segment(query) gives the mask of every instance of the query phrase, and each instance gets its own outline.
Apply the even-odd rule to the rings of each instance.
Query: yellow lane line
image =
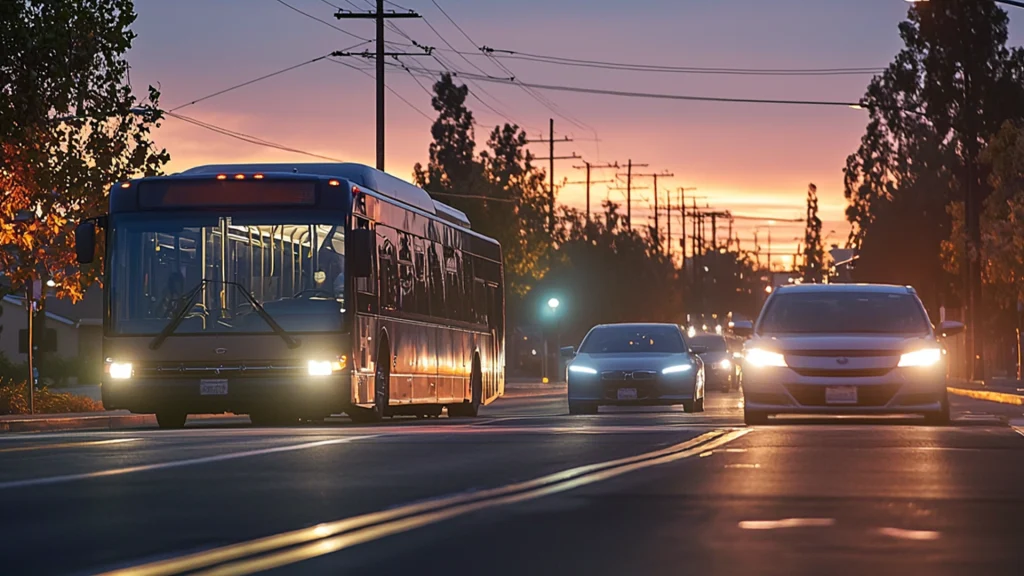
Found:
[[[122,438],[115,439],[92,441],[44,444],[29,446],[23,446],[7,448],[0,448],[0,453],[22,452],[52,449],[58,449],[84,447],[114,444],[132,442],[142,440],[139,438]]]
[[[965,389],[949,387],[948,391],[954,394],[975,399],[994,402],[1011,405],[1024,406],[1024,396],[989,391]]]
[[[723,437],[725,430],[715,430],[682,443],[659,450],[625,458],[576,467],[526,481],[477,492],[459,494],[331,522],[179,557],[109,572],[105,576],[161,576],[188,572],[304,544],[323,552],[333,551],[334,539],[324,547],[325,538],[358,531],[365,537],[380,532],[366,528],[386,525],[409,526],[398,531],[408,530],[420,524],[408,524],[414,519],[449,510],[461,509],[467,506],[493,502],[543,489],[547,487],[567,485],[577,479],[619,467],[647,462],[692,450],[696,447]],[[730,433],[730,440],[737,438],[748,430]]]

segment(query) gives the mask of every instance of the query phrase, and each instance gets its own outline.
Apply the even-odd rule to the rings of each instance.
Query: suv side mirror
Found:
[[[752,321],[742,320],[733,323],[732,332],[737,336],[745,338],[749,338],[753,333],[753,325]]]
[[[96,224],[92,221],[85,221],[78,225],[75,232],[75,247],[77,260],[79,264],[90,264],[95,260],[96,238]]]
[[[568,346],[560,348],[560,353],[563,358],[572,358],[576,356],[576,352],[573,346]]]
[[[963,323],[954,321],[942,321],[939,325],[936,331],[943,337],[953,336],[964,332],[965,326]]]
[[[361,228],[350,230],[348,237],[348,243],[346,257],[349,267],[349,273],[355,278],[369,278],[372,273],[372,259],[374,251],[375,232],[369,229]]]

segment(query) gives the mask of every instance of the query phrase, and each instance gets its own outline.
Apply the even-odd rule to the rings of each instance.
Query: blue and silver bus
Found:
[[[446,407],[450,416],[476,416],[479,407],[494,400],[504,392],[504,311],[502,254],[498,242],[473,231],[465,214],[432,199],[426,191],[387,174],[359,164],[261,164],[200,166],[172,176],[152,177],[117,183],[111,187],[109,214],[80,224],[75,239],[79,262],[92,263],[99,243],[105,251],[104,373],[102,395],[105,408],[155,414],[161,428],[183,427],[188,414],[229,412],[249,415],[255,425],[274,425],[321,419],[344,412],[357,421],[373,421],[392,415],[439,416]]]

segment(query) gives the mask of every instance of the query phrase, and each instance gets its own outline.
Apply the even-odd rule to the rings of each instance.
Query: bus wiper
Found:
[[[205,285],[210,284],[222,284],[232,286],[239,290],[247,301],[257,313],[268,325],[276,335],[282,338],[290,349],[298,348],[301,344],[287,333],[262,306],[259,302],[255,300],[242,284],[232,281],[226,281],[202,279],[190,292],[187,296],[182,298],[184,305],[171,321],[151,342],[149,347],[154,350],[158,349],[169,336],[178,328],[194,305],[195,300]]]

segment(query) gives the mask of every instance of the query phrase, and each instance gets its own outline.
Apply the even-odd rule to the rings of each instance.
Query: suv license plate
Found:
[[[228,392],[228,379],[204,379],[200,381],[200,395],[226,395]]]
[[[617,392],[617,400],[637,400],[637,390],[634,388],[620,388]]]
[[[825,394],[826,404],[856,404],[858,400],[857,388],[853,386],[837,386],[833,387],[826,387]]]

